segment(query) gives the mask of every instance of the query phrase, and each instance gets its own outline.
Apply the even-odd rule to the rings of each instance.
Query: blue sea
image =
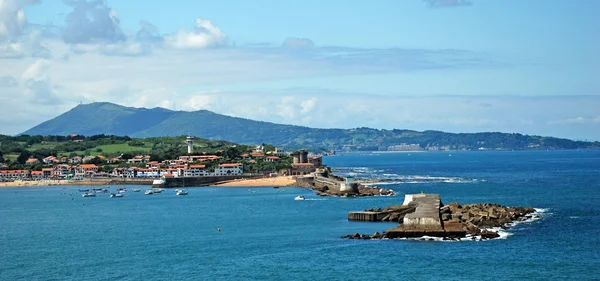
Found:
[[[62,186],[19,188],[0,188],[0,280],[377,280],[600,280],[600,151],[506,151],[500,152],[369,153],[325,157],[324,162],[339,173],[360,177],[379,178],[387,182],[380,187],[392,188],[398,195],[389,197],[347,198],[319,197],[309,190],[291,187],[275,189],[266,187],[211,187],[189,188],[189,196],[176,196],[172,189],[152,196],[128,191],[125,198],[109,198],[108,194],[82,199],[77,186]],[[530,206],[541,210],[541,219],[517,225],[505,233],[504,239],[453,242],[410,240],[340,240],[340,235],[357,232],[370,234],[396,226],[392,223],[348,222],[347,212],[400,204],[405,193],[440,193],[443,202],[476,203],[488,202],[511,206]],[[306,196],[306,201],[293,201],[296,195]]]

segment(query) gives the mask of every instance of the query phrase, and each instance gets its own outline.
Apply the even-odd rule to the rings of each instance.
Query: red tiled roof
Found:
[[[219,164],[219,167],[234,167],[243,166],[243,164],[239,163],[227,163],[225,164]]]
[[[205,165],[190,165],[190,168],[201,169],[203,169],[207,166]]]

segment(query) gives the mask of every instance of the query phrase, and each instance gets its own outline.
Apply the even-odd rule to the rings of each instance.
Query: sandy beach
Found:
[[[251,186],[295,186],[296,182],[293,176],[283,176],[279,177],[266,178],[254,179],[247,179],[235,180],[223,183],[217,184],[213,186],[242,186],[246,187]]]

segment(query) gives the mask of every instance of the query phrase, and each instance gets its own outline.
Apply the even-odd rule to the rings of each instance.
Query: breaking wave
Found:
[[[390,173],[389,170],[379,169],[375,169],[368,167],[341,167],[332,169],[333,173],[343,177],[350,176],[355,178],[355,181],[368,185],[384,185],[407,184],[438,183],[470,183],[483,182],[486,181],[472,178],[441,176],[417,175],[402,175],[395,173]]]

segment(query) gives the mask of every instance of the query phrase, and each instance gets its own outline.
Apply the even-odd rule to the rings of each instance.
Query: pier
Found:
[[[348,212],[348,220],[365,221],[369,221],[373,222],[380,221],[392,221],[400,223],[398,227],[386,231],[386,238],[409,238],[426,236],[439,237],[450,237],[454,238],[465,237],[466,232],[460,223],[448,222],[444,222],[441,217],[440,208],[442,205],[439,194],[407,194],[402,205],[389,207],[383,210],[356,212]]]

